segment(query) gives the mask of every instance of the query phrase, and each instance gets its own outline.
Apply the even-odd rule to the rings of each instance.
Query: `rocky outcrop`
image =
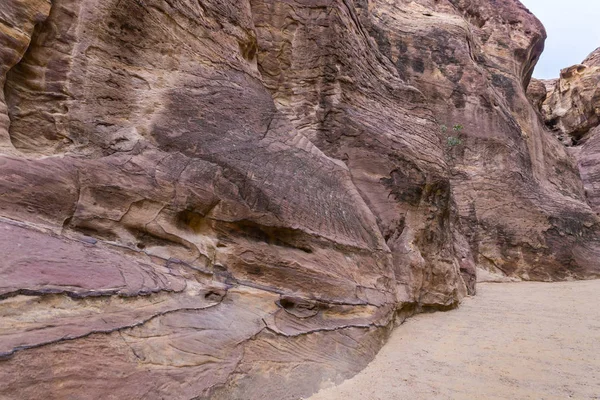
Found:
[[[378,48],[394,65],[399,75],[419,89],[432,111],[444,142],[451,175],[451,185],[463,228],[478,266],[495,274],[530,279],[544,280],[595,275],[598,270],[598,219],[586,203],[576,164],[564,148],[554,140],[550,140],[526,96],[533,68],[543,48],[545,33],[540,23],[518,2],[457,1],[443,2],[381,2],[362,7],[362,17],[372,36],[377,38]]]
[[[596,212],[600,214],[600,138],[597,134],[600,128],[600,47],[590,54],[582,63],[561,70],[560,78],[555,81],[551,82],[549,93],[545,100],[541,109],[545,123],[548,127],[571,152],[577,160],[587,199],[590,205]]]
[[[363,86],[379,84],[356,103],[372,116],[371,125],[406,107],[404,119],[413,124],[412,144],[402,133],[403,121],[395,121],[388,132],[374,131],[368,142],[349,154],[366,159],[358,170],[314,145],[309,134],[296,127],[266,77],[262,47],[266,33],[257,27],[265,17],[261,2],[157,2],[115,1],[96,3],[54,0],[51,8],[33,3],[13,2],[37,17],[31,41],[18,48],[20,61],[7,66],[5,92],[10,148],[2,157],[2,201],[4,262],[1,313],[3,317],[0,397],[35,398],[39,396],[93,398],[112,396],[118,398],[264,398],[295,398],[314,392],[325,379],[335,381],[358,372],[376,353],[396,319],[422,308],[452,308],[474,285],[467,245],[454,239],[458,232],[446,165],[433,121],[410,114],[412,103],[403,97],[420,95],[389,71],[387,82],[374,71],[360,81],[369,64],[358,65],[348,78]],[[352,12],[342,3],[330,5],[339,31],[348,33],[347,51],[353,46],[369,57],[376,55],[369,38],[353,30]],[[379,108],[368,108],[363,102],[378,101],[378,89],[391,94]],[[377,159],[385,144],[389,155],[378,164],[365,162]],[[308,86],[325,90],[316,80]],[[332,58],[341,50],[329,48]],[[306,19],[316,24],[318,14]]]
[[[4,88],[0,106],[0,226],[1,270],[0,300],[0,398],[261,398],[296,399],[316,391],[324,380],[338,381],[359,371],[377,352],[393,325],[416,311],[454,308],[466,294],[475,294],[476,267],[510,278],[547,280],[597,277],[600,221],[587,204],[576,167],[563,147],[545,132],[525,93],[545,35],[539,22],[515,0],[494,4],[485,1],[271,0],[142,1],[8,0],[1,22],[0,78]]]
[[[561,71],[560,77],[554,84],[543,104],[543,112],[545,123],[562,138],[564,144],[571,146],[586,137],[590,130],[600,124],[600,92],[598,88],[600,81],[600,64],[597,59],[600,55],[600,48],[589,56],[583,63],[566,68]]]

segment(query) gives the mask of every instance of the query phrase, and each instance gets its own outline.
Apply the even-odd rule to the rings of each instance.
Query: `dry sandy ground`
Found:
[[[418,315],[397,329],[375,360],[362,372],[339,386],[323,390],[309,400],[338,400],[494,399],[600,399],[600,281],[561,283],[524,283],[478,284],[478,296],[466,299],[458,310],[442,313]]]

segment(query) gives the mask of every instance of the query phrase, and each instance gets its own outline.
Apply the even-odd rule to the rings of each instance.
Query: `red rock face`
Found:
[[[546,280],[595,275],[598,269],[598,219],[586,203],[575,163],[561,146],[553,140],[549,140],[543,126],[525,95],[533,68],[542,50],[545,33],[542,26],[518,1],[386,2],[370,2],[362,8],[362,22],[377,40],[379,50],[394,64],[399,75],[420,90],[433,114],[443,141],[450,172],[452,193],[457,205],[464,233],[470,243],[477,266],[494,273],[528,279]]]
[[[547,134],[524,93],[544,39],[543,27],[518,2],[456,1],[277,0],[213,1],[112,0],[103,2],[8,0],[1,23],[0,81],[4,88],[0,104],[0,247],[5,255],[0,265],[0,398],[195,398],[296,399],[315,392],[325,380],[338,381],[361,370],[376,353],[394,324],[417,310],[454,308],[466,294],[475,294],[476,267],[511,277],[547,280],[598,276],[598,219],[587,203],[575,164],[562,146]]]
[[[563,69],[560,78],[549,83],[549,92],[544,101],[541,110],[545,122],[562,143],[566,145],[578,161],[578,165],[585,189],[586,198],[591,207],[598,213],[600,209],[600,160],[599,156],[600,144],[600,138],[597,134],[600,123],[600,93],[598,89],[600,82],[600,49],[596,49],[582,63]]]

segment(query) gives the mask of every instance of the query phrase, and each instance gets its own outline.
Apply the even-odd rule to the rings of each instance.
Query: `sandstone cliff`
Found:
[[[548,90],[539,109],[547,126],[569,150],[578,162],[581,177],[584,185],[586,197],[593,210],[600,214],[600,135],[597,135],[600,123],[600,47],[590,54],[582,63],[561,70],[560,78],[546,83]]]
[[[0,223],[3,260],[0,264],[0,398],[232,399],[296,399],[314,392],[326,380],[338,381],[359,371],[372,359],[395,324],[413,312],[454,308],[466,294],[475,294],[476,269],[511,278],[549,280],[600,276],[600,220],[587,202],[575,160],[545,127],[525,93],[545,37],[543,27],[518,1],[456,0],[177,0],[5,0],[0,9],[0,85]]]

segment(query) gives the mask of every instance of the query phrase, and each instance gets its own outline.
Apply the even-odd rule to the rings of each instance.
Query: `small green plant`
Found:
[[[460,134],[464,128],[461,124],[456,124],[452,126],[452,130],[456,133],[456,136],[451,136],[447,137],[447,143],[449,147],[454,147],[462,144],[462,140],[459,138]],[[448,129],[447,125],[443,124],[440,127],[441,131],[445,133],[449,130]]]
[[[451,136],[447,138],[447,142],[448,146],[453,147],[460,145],[462,142],[460,138],[453,136]]]

